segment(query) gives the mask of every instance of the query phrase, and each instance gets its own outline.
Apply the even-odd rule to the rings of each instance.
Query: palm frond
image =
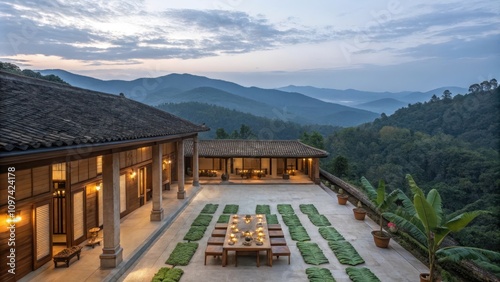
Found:
[[[398,190],[394,190],[388,194],[383,202],[379,205],[379,209],[382,211],[384,211],[388,209],[391,205],[395,203],[395,202],[399,197],[399,192]]]
[[[436,253],[436,255],[439,259],[439,262],[447,261],[456,262],[460,261],[464,259],[486,261],[496,261],[500,260],[500,253],[498,252],[477,248],[471,247],[454,246],[450,247],[440,248]]]
[[[457,232],[464,228],[465,227],[474,219],[478,216],[483,214],[487,214],[491,213],[491,212],[483,210],[477,210],[479,211],[466,212],[459,215],[455,217],[448,221],[445,225],[449,230],[453,232]]]
[[[366,267],[347,267],[345,270],[349,277],[353,282],[380,282],[380,279]]]
[[[301,241],[299,242],[306,241],[310,241],[311,239],[307,232],[307,230],[302,226],[290,226],[289,228],[289,232],[291,236],[292,240],[297,241]]]
[[[415,209],[413,205],[413,201],[402,191],[398,189],[394,191],[398,191],[398,195],[397,200],[401,201],[402,203],[402,205],[401,210],[407,215],[403,217],[409,218],[412,217],[416,215],[416,213]]]
[[[417,185],[413,178],[410,174],[407,174],[406,176],[406,180],[407,178],[411,190],[414,196],[415,195],[419,195],[423,198],[425,198],[425,196],[423,192]]]
[[[363,259],[351,244],[347,241],[343,240],[344,241],[329,241],[328,244],[336,256],[340,263],[354,266],[365,262]]]
[[[336,281],[333,277],[329,269],[316,267],[311,267],[306,269],[307,278],[309,279],[309,282],[334,282]]]
[[[419,194],[414,195],[414,206],[419,218],[422,222],[423,225],[427,232],[431,231],[429,230],[434,230],[438,225],[438,219],[436,213],[430,203],[428,203],[426,199]]]
[[[283,215],[284,214],[293,214],[295,213],[293,207],[289,204],[278,204],[277,207],[278,212]]]
[[[299,207],[302,213],[309,215],[314,214],[319,214],[319,213],[316,207],[312,204],[300,204]]]
[[[436,189],[432,189],[428,194],[426,199],[427,201],[432,207],[436,214],[438,222],[438,225],[442,223],[443,214],[442,207],[442,201],[439,193]]]
[[[371,201],[375,203],[377,198],[377,192],[376,190],[367,179],[363,176],[361,178],[362,190],[368,197]]]
[[[330,226],[331,224],[329,220],[324,215],[320,214],[312,214],[307,216],[309,217],[309,218],[312,223],[316,226]]]
[[[329,226],[330,227],[321,227],[318,229],[320,234],[324,239],[328,241],[332,241],[345,240],[343,236],[333,227]]]
[[[424,229],[419,227],[408,220],[396,214],[388,212],[382,214],[387,219],[396,224],[397,227],[402,231],[406,232],[418,242],[425,248],[427,248],[427,238],[424,232]]]
[[[303,258],[305,263],[314,265],[318,265],[322,264],[329,263],[328,259],[325,257],[323,252],[316,243],[306,242],[298,242],[297,244],[297,248],[298,248]]]
[[[384,202],[386,193],[385,186],[385,182],[381,179],[379,182],[377,190],[377,195],[376,199],[377,207],[381,208],[380,207]]]

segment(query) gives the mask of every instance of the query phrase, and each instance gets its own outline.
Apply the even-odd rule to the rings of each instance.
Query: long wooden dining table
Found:
[[[235,259],[236,261],[237,252],[255,252],[257,256],[257,267],[260,264],[259,257],[260,252],[265,251],[267,256],[267,264],[272,267],[272,257],[269,233],[265,214],[260,214],[242,215],[234,214],[230,216],[223,247],[222,266],[226,266],[228,261],[228,252],[233,251],[235,252]]]

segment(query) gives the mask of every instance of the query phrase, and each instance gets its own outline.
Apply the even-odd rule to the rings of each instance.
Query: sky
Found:
[[[0,3],[0,61],[15,63],[23,69],[60,69],[105,80],[114,79],[132,80],[141,77],[156,77],[172,73],[187,73],[231,81],[246,86],[274,88],[292,85],[373,91],[426,91],[445,86],[457,86],[467,88],[471,84],[500,77],[500,4],[494,0],[442,1],[363,0],[359,1],[321,0],[302,1],[290,0],[265,1],[261,0],[193,0],[173,1],[147,0],[141,1],[81,0],[31,0],[19,1],[5,0]]]

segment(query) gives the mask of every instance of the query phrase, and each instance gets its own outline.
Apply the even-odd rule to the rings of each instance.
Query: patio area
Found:
[[[302,213],[299,208],[299,204],[314,204],[320,213],[326,216],[334,228],[342,234],[345,239],[353,245],[365,262],[357,266],[369,268],[381,281],[416,281],[420,272],[426,272],[426,267],[395,242],[392,240],[388,249],[380,249],[375,246],[370,231],[377,228],[377,224],[368,218],[363,221],[354,220],[351,204],[341,206],[337,204],[336,194],[313,184],[301,185],[287,184],[265,185],[227,185],[205,184],[195,198],[141,257],[117,281],[150,281],[154,274],[162,267],[166,267],[166,261],[178,242],[184,242],[183,238],[189,229],[191,224],[206,204],[220,204],[203,238],[198,241],[199,247],[187,266],[175,266],[184,270],[181,281],[308,281],[305,270],[316,265],[306,264],[281,217],[277,210],[277,204],[290,204],[311,238],[311,242],[317,243],[330,263],[317,266],[329,269],[336,281],[351,281],[345,271],[348,266],[340,263],[326,241],[318,232],[318,227],[312,224],[307,215]],[[277,214],[285,235],[286,240],[291,251],[291,265],[286,257],[274,258],[272,267],[263,264],[257,269],[254,257],[238,257],[238,267],[234,266],[234,255],[226,267],[221,267],[221,260],[211,257],[207,258],[207,265],[204,265],[204,251],[211,233],[226,204],[239,204],[239,214],[253,214],[257,205],[270,205],[272,214]],[[261,260],[265,257],[262,253]]]

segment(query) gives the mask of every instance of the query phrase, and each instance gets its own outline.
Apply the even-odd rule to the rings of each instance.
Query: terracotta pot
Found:
[[[339,205],[346,205],[348,198],[348,196],[343,194],[337,194],[338,202]]]
[[[363,208],[354,208],[353,210],[354,216],[356,220],[364,220],[365,218],[366,213],[367,213],[365,209]]]
[[[374,239],[375,245],[380,248],[388,248],[388,247],[390,240],[390,236],[386,233],[384,232],[380,233],[380,231],[372,231],[371,233]]]
[[[420,282],[426,282],[430,281],[430,274],[428,273],[421,273],[420,276]]]

